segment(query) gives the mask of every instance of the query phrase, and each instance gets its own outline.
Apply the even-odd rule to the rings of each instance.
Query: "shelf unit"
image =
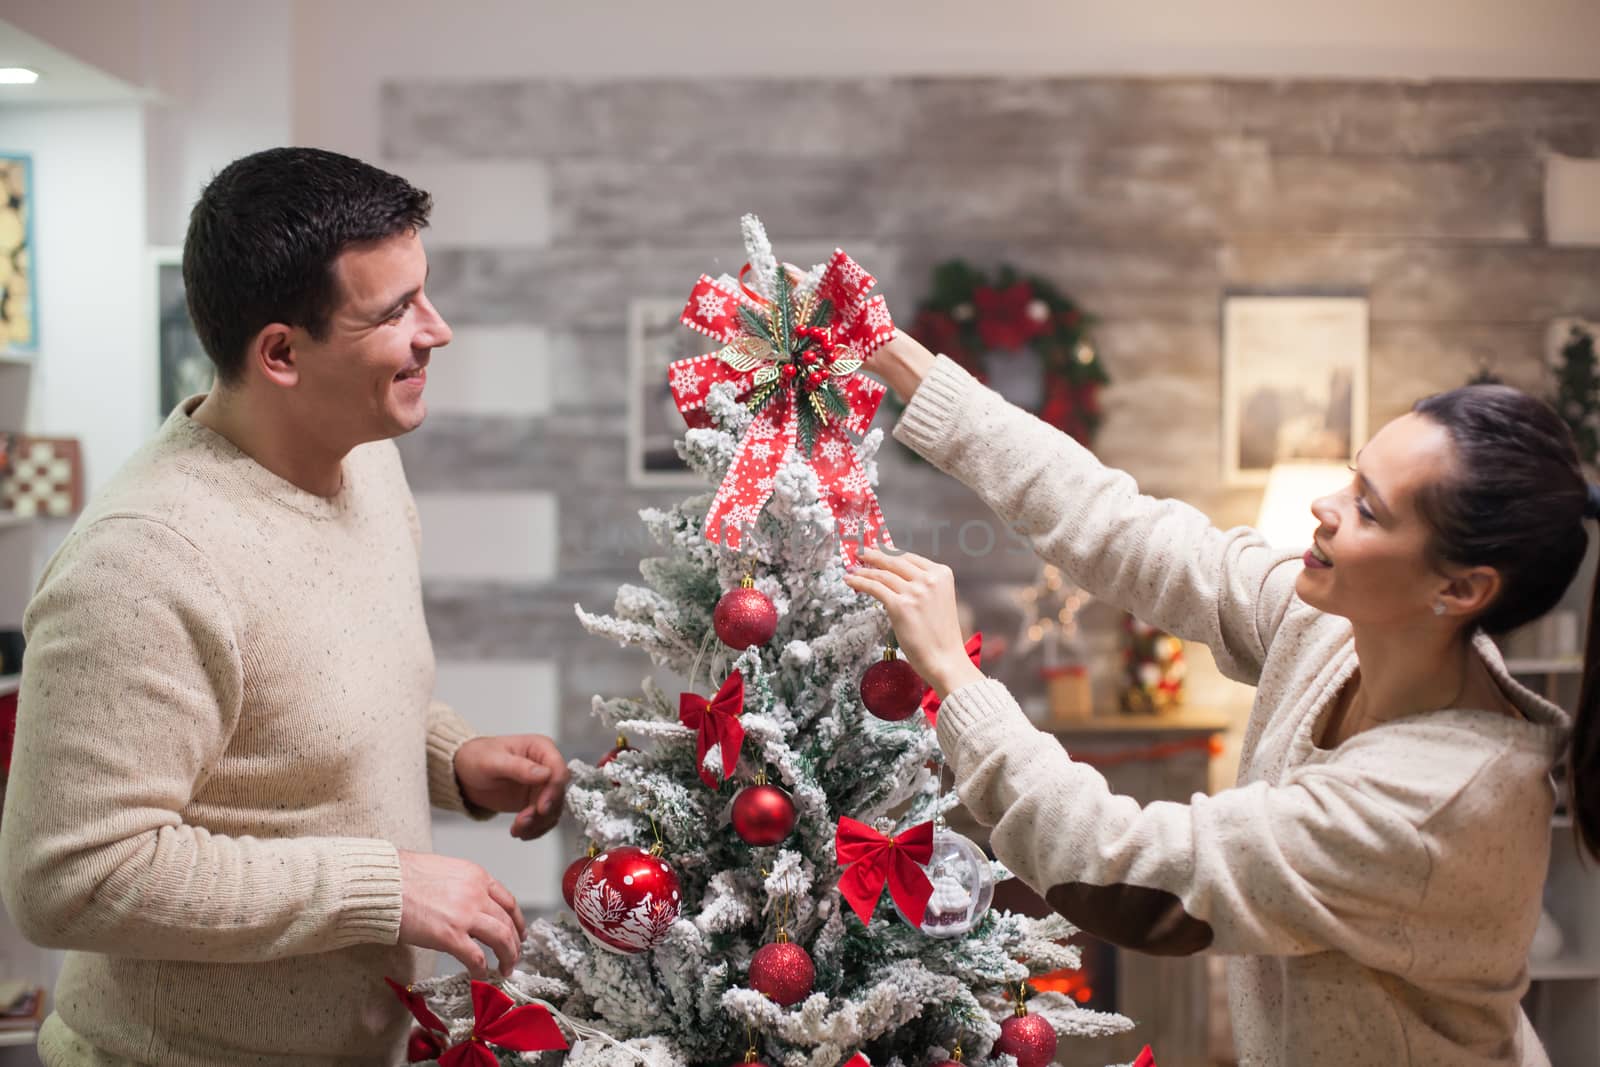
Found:
[[[1544,908],[1562,934],[1562,950],[1552,959],[1529,959],[1530,987],[1523,1006],[1545,1046],[1553,1067],[1589,1067],[1600,1062],[1600,867],[1580,857],[1573,818],[1563,811],[1552,817],[1550,858],[1543,896]],[[1571,709],[1582,672],[1582,661],[1568,657],[1515,657],[1506,660],[1507,671],[1551,701]]]

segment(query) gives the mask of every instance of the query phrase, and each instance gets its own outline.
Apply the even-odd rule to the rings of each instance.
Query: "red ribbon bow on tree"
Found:
[[[1143,1048],[1138,1057],[1133,1063],[1132,1067],[1156,1067],[1156,1063],[1149,1045]]]
[[[698,731],[697,766],[701,778],[709,788],[716,789],[720,783],[706,765],[706,757],[712,745],[719,745],[724,781],[731,777],[737,765],[745,731],[739,719],[744,707],[744,685],[741,671],[733,671],[724,682],[715,697],[710,700],[693,693],[680,693],[680,721],[687,727]]]
[[[448,1026],[431,1011],[424,996],[408,986],[403,986],[386,976],[384,981],[421,1026],[428,1030],[448,1035]]]
[[[930,685],[924,694],[920,706],[925,715],[930,726],[936,726],[938,712],[942,702]],[[974,667],[981,667],[982,633],[977,631],[965,644],[965,650]]]
[[[470,984],[475,1025],[468,1039],[452,1047],[439,1058],[440,1067],[498,1067],[498,1059],[485,1044],[523,1052],[567,1049],[568,1045],[551,1012],[541,1004],[517,1005],[501,990],[487,983],[472,980]],[[448,1035],[448,1027],[431,1011],[422,995],[385,977],[391,989],[424,1028]]]
[[[671,363],[668,378],[676,402],[690,428],[711,425],[704,406],[714,384],[732,381],[738,396],[757,412],[708,511],[704,532],[708,540],[737,551],[773,492],[776,474],[790,445],[795,444],[817,475],[820,497],[836,521],[843,558],[852,565],[860,545],[892,546],[880,507],[848,432],[865,435],[886,390],[882,384],[859,373],[862,363],[895,334],[883,296],[866,296],[877,280],[837,248],[813,292],[796,296],[786,267],[778,267],[774,300],[703,274],[692,292],[679,321],[725,346],[720,351]]]
[[[920,926],[933,891],[932,884],[923,868],[932,858],[933,823],[929,821],[912,827],[892,839],[861,822],[841,816],[836,834],[836,861],[846,868],[839,881],[840,891],[864,924],[868,925],[886,882],[892,898],[906,916]]]

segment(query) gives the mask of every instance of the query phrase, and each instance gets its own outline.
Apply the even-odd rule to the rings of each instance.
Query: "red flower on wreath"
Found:
[[[952,316],[942,311],[926,309],[918,313],[911,330],[913,336],[933,352],[944,354],[959,363],[964,363],[966,358],[965,346],[962,341],[960,326]]]
[[[1048,313],[1035,318],[1030,313],[1030,306],[1035,302],[1035,294],[1031,285],[1024,281],[1019,281],[1003,289],[980,285],[974,290],[973,299],[976,310],[976,326],[983,343],[991,348],[1008,349],[1020,349],[1050,326]]]

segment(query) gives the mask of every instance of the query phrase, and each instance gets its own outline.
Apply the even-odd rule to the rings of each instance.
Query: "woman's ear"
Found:
[[[1482,614],[1495,599],[1501,588],[1501,576],[1495,568],[1487,566],[1477,566],[1458,570],[1452,574],[1439,598],[1446,608],[1445,615],[1476,616]]]

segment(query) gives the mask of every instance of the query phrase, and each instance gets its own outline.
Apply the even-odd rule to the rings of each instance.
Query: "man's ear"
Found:
[[[1446,607],[1446,614],[1472,616],[1480,615],[1492,604],[1501,589],[1502,579],[1497,569],[1487,566],[1477,566],[1462,569],[1451,576],[1439,598]]]
[[[298,357],[294,344],[296,331],[285,323],[269,323],[252,338],[247,349],[246,371],[256,370],[274,384],[287,388],[297,385],[299,372]]]

